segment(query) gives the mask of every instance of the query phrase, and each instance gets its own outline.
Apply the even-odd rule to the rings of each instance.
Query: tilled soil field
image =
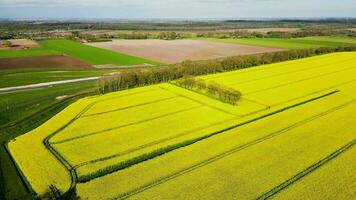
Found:
[[[197,40],[175,40],[171,41],[161,40],[115,40],[111,42],[88,43],[89,45],[114,51],[122,53],[136,56],[169,64],[180,62],[186,60],[205,60],[240,55],[255,54],[260,53],[277,51],[281,51],[283,49],[279,49],[264,47],[260,47],[244,45],[223,43]]]
[[[71,57],[65,56],[55,55],[53,56],[44,56],[32,57],[10,58],[4,58],[0,59],[0,70],[11,69],[32,68],[89,68],[93,67],[91,65],[87,63]]]

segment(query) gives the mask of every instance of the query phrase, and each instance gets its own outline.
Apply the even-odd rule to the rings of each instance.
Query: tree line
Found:
[[[231,38],[233,39],[238,38],[299,38],[315,36],[330,36],[341,35],[351,37],[356,37],[356,32],[351,30],[347,30],[337,29],[336,30],[330,29],[302,29],[299,31],[291,32],[293,31],[287,32],[289,31],[270,31],[265,33],[261,32],[252,32],[241,29],[236,31],[230,32],[222,32],[224,31],[216,32],[206,32],[198,33],[195,37],[210,38],[226,39]]]
[[[236,105],[241,96],[240,92],[231,88],[221,85],[213,81],[206,82],[205,80],[196,78],[192,76],[184,76],[184,77],[175,81],[174,83],[179,86],[182,87],[195,91],[199,93],[202,93],[220,100],[223,102],[228,103],[234,105]]]
[[[284,61],[304,58],[312,56],[336,52],[349,51],[356,51],[356,46],[350,46],[348,47],[325,47],[313,49],[290,50],[278,52],[273,52],[260,54],[229,57],[220,59],[201,61],[185,61],[177,64],[166,66],[125,71],[121,72],[117,74],[100,78],[97,83],[98,87],[98,92],[101,94],[148,85],[176,80],[188,75],[192,76],[210,74],[236,70],[252,67],[260,65],[274,63]]]

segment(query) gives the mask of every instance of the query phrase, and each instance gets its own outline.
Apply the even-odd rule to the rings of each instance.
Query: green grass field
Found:
[[[340,37],[333,36],[335,37],[327,36],[314,36],[316,37],[311,37],[301,38],[304,40],[310,40],[321,41],[325,41],[338,42],[352,44],[356,44],[356,38],[352,37],[348,37],[338,36]]]
[[[212,41],[217,42],[221,42],[237,44],[251,45],[255,46],[270,47],[276,48],[297,49],[315,48],[324,47],[348,46],[356,43],[356,39],[350,39],[352,38],[344,39],[340,39],[336,37],[322,38],[324,37],[316,37],[314,38],[289,39],[271,38],[254,38],[232,39],[226,39],[204,38],[199,38],[197,39]]]
[[[137,65],[150,64],[154,65],[161,64],[158,62],[152,61],[137,57],[118,53],[111,51],[93,47],[76,42],[68,40],[47,40],[38,43],[45,47],[62,53],[79,59],[90,63],[94,65],[112,64],[115,65]]]
[[[282,199],[304,189],[295,183],[305,180],[310,185],[310,179],[316,179],[318,170],[331,171],[333,167],[324,168],[351,151],[355,143],[355,139],[356,97],[354,91],[356,84],[356,53],[337,53],[325,55],[200,77],[235,89],[243,93],[236,107],[197,93],[166,83],[84,98],[71,105],[41,126],[9,143],[10,151],[16,162],[35,191],[43,194],[51,183],[63,192],[76,186],[78,195],[85,199],[118,199],[131,197],[135,199],[182,199],[193,198],[214,199],[219,198],[230,199],[263,199],[267,197],[278,197]],[[335,175],[334,184],[343,185],[351,182],[352,178],[340,173]],[[352,196],[352,189],[342,189],[339,197]],[[329,196],[334,190],[323,191],[322,188],[315,188],[318,193],[322,191],[324,196]],[[322,177],[329,175],[320,172]],[[345,170],[352,170],[345,165]]]
[[[51,49],[43,48],[39,48],[41,49],[37,49],[19,50],[0,50],[0,58],[7,58],[26,57],[32,57],[38,56],[57,55],[61,55],[62,53],[58,51]]]

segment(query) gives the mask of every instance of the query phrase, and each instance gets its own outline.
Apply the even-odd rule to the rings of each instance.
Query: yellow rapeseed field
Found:
[[[238,194],[241,199],[253,199],[316,162],[351,140],[355,137],[353,132],[344,132],[343,127],[355,129],[354,119],[356,115],[350,111],[356,109],[355,94],[352,99],[340,92],[332,96],[296,108],[255,122],[187,147],[121,171],[94,180],[90,182],[78,185],[78,191],[85,197],[93,197],[101,199],[116,197],[122,197],[129,194],[139,194],[131,197],[139,199],[146,198],[152,199],[161,198],[169,199],[173,198],[232,198],[234,194]],[[106,185],[120,185],[120,187],[103,187]],[[103,192],[97,193],[91,192],[95,188]],[[327,127],[322,131],[317,130],[322,126]]]
[[[303,191],[307,191],[304,198],[315,197],[312,191],[322,191],[326,188],[313,185],[314,180],[322,179],[331,186],[333,176],[344,192],[340,197],[347,197],[352,176],[344,177],[353,171],[342,162],[356,163],[350,159],[350,152],[354,152],[354,147],[339,155],[333,153],[356,139],[355,133],[356,105],[356,53],[335,53],[311,58],[266,65],[237,71],[204,76],[200,77],[242,91],[242,99],[234,106],[168,83],[160,84],[85,98],[71,105],[43,125],[9,143],[9,148],[17,163],[29,182],[38,193],[42,193],[52,184],[65,191],[72,185],[73,171],[78,179],[77,186],[78,195],[85,199],[108,199],[126,197],[137,199],[214,199],[219,198],[252,199],[270,196],[281,199],[289,198]],[[47,139],[50,146],[65,161],[66,167],[43,145]],[[335,173],[330,177],[324,174],[333,173],[336,165],[345,168],[345,172]],[[331,193],[325,193],[324,198],[330,198]],[[72,174],[67,170],[72,168]]]

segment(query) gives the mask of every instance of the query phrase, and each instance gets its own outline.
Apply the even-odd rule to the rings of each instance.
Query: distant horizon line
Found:
[[[254,21],[258,22],[269,21],[284,21],[282,20],[291,21],[298,21],[296,20],[305,21],[328,21],[336,20],[334,21],[346,20],[344,21],[351,20],[356,20],[356,17],[260,17],[252,18],[254,17],[244,18],[160,18],[151,17],[147,18],[8,18],[0,17],[0,21],[57,21],[63,21],[67,22],[74,21],[74,22],[81,21],[99,21],[97,22],[106,21],[112,21],[123,22],[128,21],[132,22],[139,21],[172,21],[181,22],[188,21],[192,22],[197,21],[197,22],[206,21],[237,21],[235,22],[242,21],[240,22],[247,21]]]

